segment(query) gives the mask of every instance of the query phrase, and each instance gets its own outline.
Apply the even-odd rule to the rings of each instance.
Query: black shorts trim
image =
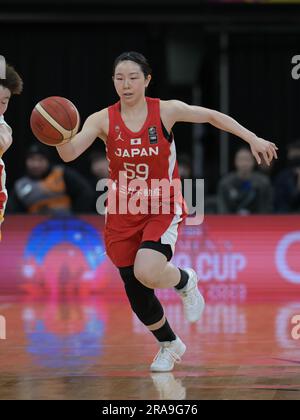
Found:
[[[168,262],[169,261],[172,259],[173,255],[171,245],[167,244],[163,244],[162,245],[161,240],[157,241],[146,241],[142,242],[139,248],[140,249],[152,249],[161,253],[166,256]]]

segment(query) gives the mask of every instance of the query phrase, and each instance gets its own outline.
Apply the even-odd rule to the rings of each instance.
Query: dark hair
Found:
[[[53,160],[51,158],[50,148],[44,145],[37,142],[33,144],[29,146],[29,147],[26,154],[26,159],[36,155],[40,155],[44,157],[49,161]]]
[[[132,61],[138,64],[140,67],[146,79],[148,77],[147,76],[152,74],[152,70],[146,58],[141,54],[137,52],[133,51],[129,52],[125,52],[118,56],[115,60],[113,67],[113,75],[115,74],[115,70],[118,64],[123,61],[128,61],[126,60]]]
[[[0,85],[1,85],[6,88],[10,91],[12,95],[19,94],[22,92],[23,88],[23,82],[20,76],[19,75],[11,65],[6,64],[6,78],[4,79],[0,79]]]

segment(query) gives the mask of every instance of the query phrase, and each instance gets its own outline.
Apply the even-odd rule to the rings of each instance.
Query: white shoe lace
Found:
[[[157,361],[158,358],[160,362],[161,361],[165,361],[169,362],[170,358],[176,363],[180,363],[181,362],[181,358],[180,357],[176,352],[172,351],[169,347],[165,346],[162,346],[155,357],[153,361],[153,362]]]

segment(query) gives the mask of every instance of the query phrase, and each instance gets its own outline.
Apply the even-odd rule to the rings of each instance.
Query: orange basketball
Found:
[[[30,120],[31,129],[36,138],[43,143],[50,146],[55,146],[63,144],[77,133],[80,122],[79,114],[75,106],[72,102],[65,98],[57,96],[53,96],[44,99],[36,104],[32,112]]]

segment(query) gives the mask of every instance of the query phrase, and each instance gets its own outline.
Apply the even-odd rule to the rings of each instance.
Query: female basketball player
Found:
[[[126,181],[141,180],[146,182],[147,189],[141,200],[154,193],[150,181],[165,179],[171,181],[179,178],[176,160],[176,154],[172,128],[176,122],[208,123],[239,136],[248,143],[255,158],[260,164],[262,155],[268,165],[276,155],[276,145],[260,138],[240,125],[230,117],[216,111],[196,106],[191,106],[177,100],[164,101],[146,97],[145,91],[151,81],[151,70],[145,57],[135,51],[123,54],[116,59],[113,69],[113,80],[116,91],[120,98],[119,102],[88,117],[83,126],[82,130],[67,143],[57,147],[60,157],[67,162],[76,159],[99,137],[105,142],[109,164],[110,178],[113,182],[113,189],[129,201],[139,191],[122,185],[119,179],[120,171],[125,174]],[[186,346],[172,330],[164,314],[163,308],[154,293],[154,288],[163,288],[174,287],[181,297],[183,302],[185,315],[191,323],[199,319],[204,308],[204,300],[197,287],[197,277],[195,271],[189,268],[184,269],[178,268],[169,262],[173,256],[178,230],[178,226],[186,215],[179,196],[169,195],[168,200],[173,206],[169,214],[112,214],[108,208],[105,231],[105,239],[107,254],[118,268],[125,285],[125,289],[132,308],[141,321],[153,334],[160,344],[160,349],[151,366],[151,371],[171,371],[185,351]],[[157,199],[162,204],[163,196]]]
[[[12,131],[8,124],[4,121],[4,113],[6,112],[10,98],[13,94],[20,94],[22,91],[23,84],[22,80],[18,74],[12,66],[6,65],[6,70],[5,79],[0,79],[0,241],[1,239],[1,225],[3,221],[5,208],[7,200],[7,193],[5,185],[6,180],[5,167],[2,158],[3,155],[6,151],[12,144]]]

